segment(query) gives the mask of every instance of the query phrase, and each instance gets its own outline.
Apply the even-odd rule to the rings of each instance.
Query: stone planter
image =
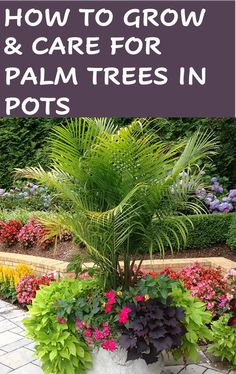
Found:
[[[163,372],[164,364],[162,356],[160,356],[157,362],[148,366],[143,359],[140,359],[126,362],[127,354],[124,349],[119,349],[114,352],[110,352],[101,348],[93,353],[93,369],[87,371],[87,374],[160,374]]]

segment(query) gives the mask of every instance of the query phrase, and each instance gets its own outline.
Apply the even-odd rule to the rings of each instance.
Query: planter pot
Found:
[[[126,362],[127,356],[126,350],[122,349],[118,349],[114,352],[110,352],[101,348],[93,352],[93,368],[87,371],[87,374],[160,374],[163,372],[164,364],[162,356],[160,355],[158,360],[156,363],[149,365],[142,359],[131,361]]]

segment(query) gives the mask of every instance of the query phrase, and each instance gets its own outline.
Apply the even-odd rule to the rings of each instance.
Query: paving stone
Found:
[[[0,333],[0,348],[1,348],[5,345],[7,345],[17,341],[18,340],[22,339],[23,338],[19,335],[13,333],[9,331],[4,332]]]
[[[206,370],[207,369],[203,367],[195,364],[189,364],[191,365],[187,365],[182,371],[181,369],[181,374],[203,374]]]
[[[43,372],[41,368],[31,363],[12,371],[11,373],[14,374],[43,374]]]
[[[39,359],[36,360],[32,362],[32,363],[36,365],[41,367],[41,363]]]
[[[6,352],[10,352],[22,347],[26,346],[31,343],[31,340],[27,339],[28,338],[24,338],[22,339],[7,345],[5,345],[1,348]]]
[[[16,307],[12,305],[13,306],[6,304],[8,305],[6,305],[2,307],[0,307],[0,316],[4,317],[9,311],[16,309]]]
[[[20,348],[16,350],[6,354],[0,357],[0,363],[12,368],[12,369],[16,369],[21,367],[31,362],[36,359],[33,356],[33,352],[25,348]]]
[[[4,320],[0,322],[0,333],[1,333],[8,330],[15,328],[16,326],[15,324],[5,319]]]
[[[34,342],[32,342],[26,346],[26,348],[31,350],[34,351],[35,351],[35,346]]]
[[[27,315],[25,311],[17,309],[13,309],[15,310],[10,310],[9,313],[8,313],[5,315],[7,319],[12,319],[18,317],[22,317],[22,319],[26,317]]]
[[[12,369],[4,365],[3,366],[0,362],[0,373],[2,374],[6,374],[12,371]]]
[[[212,369],[207,369],[207,371],[203,374],[207,373],[205,374],[222,374],[222,371],[220,371]],[[227,372],[228,374],[228,371]]]
[[[25,333],[24,329],[21,328],[17,326],[18,327],[14,327],[16,328],[9,330],[12,332],[18,334],[25,334]]]
[[[0,356],[3,356],[1,355],[6,354],[6,352],[2,350],[0,350]]]
[[[182,365],[176,365],[172,366],[168,366],[168,367],[164,369],[163,374],[177,374],[185,367]]]

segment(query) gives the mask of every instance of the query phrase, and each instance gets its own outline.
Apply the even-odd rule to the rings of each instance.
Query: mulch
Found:
[[[22,247],[19,243],[11,247],[7,247],[0,243],[0,251],[11,253],[17,253],[56,259],[66,261],[70,261],[73,256],[78,254],[84,252],[84,248],[81,247],[70,241],[66,242],[59,242],[56,248],[53,246],[46,250],[39,248],[35,247],[30,249],[26,249]],[[231,260],[236,262],[236,251],[232,251],[227,245],[216,245],[207,248],[197,249],[184,249],[179,251],[175,251],[172,255],[170,251],[166,251],[165,256],[166,259],[184,258],[190,258],[211,257],[224,257]],[[159,253],[154,253],[152,258],[158,259],[162,258]],[[145,259],[149,259],[149,255],[148,252],[145,256]]]

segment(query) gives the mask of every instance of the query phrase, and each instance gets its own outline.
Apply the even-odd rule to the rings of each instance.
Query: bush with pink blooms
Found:
[[[52,244],[55,242],[55,237],[49,238],[51,239],[46,239],[47,232],[45,227],[41,224],[38,218],[34,217],[32,217],[29,222],[22,227],[18,234],[18,240],[20,244],[26,248],[31,248],[35,246],[40,246],[41,248],[46,249]]]
[[[215,268],[203,267],[198,263],[194,263],[196,264],[189,265],[185,267],[181,270],[177,272],[170,268],[164,269],[161,273],[167,275],[171,279],[180,279],[184,284],[186,288],[190,290],[192,296],[196,296],[205,303],[206,309],[211,311],[214,317],[221,315],[224,312],[227,305],[233,297],[233,291],[236,287],[236,277],[232,277],[232,271],[225,275],[220,267]]]
[[[28,305],[32,304],[32,300],[36,297],[36,293],[40,288],[41,285],[49,285],[50,283],[51,282],[56,280],[54,275],[52,274],[47,274],[49,275],[44,275],[40,277],[36,277],[33,275],[26,276],[22,277],[16,287],[16,293],[17,293],[16,297],[19,303],[23,305]]]

